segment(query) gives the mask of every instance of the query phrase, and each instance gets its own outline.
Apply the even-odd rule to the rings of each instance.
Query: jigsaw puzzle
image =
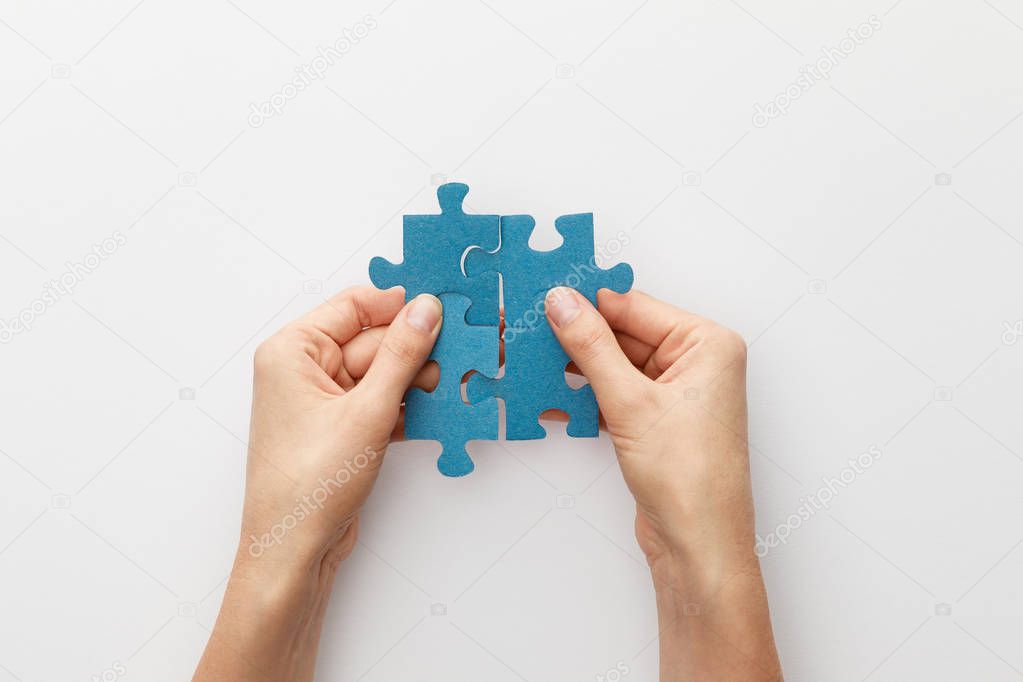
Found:
[[[594,256],[593,214],[576,214],[556,218],[555,229],[563,238],[563,245],[552,251],[535,251],[527,245],[535,226],[534,218],[527,215],[501,217],[501,244],[498,251],[491,253],[477,249],[470,251],[465,260],[466,274],[479,276],[488,271],[498,271],[502,274],[505,315],[505,374],[500,379],[479,375],[471,376],[468,386],[468,396],[471,403],[491,396],[503,398],[506,408],[506,435],[511,441],[544,438],[547,433],[538,421],[543,410],[561,409],[569,415],[568,434],[575,437],[594,437],[598,435],[598,411],[594,394],[589,386],[573,390],[565,381],[565,370],[569,360],[549,325],[545,314],[544,297],[548,290],[559,285],[569,285],[596,305],[597,290],[607,288],[623,294],[631,288],[633,275],[630,265],[620,264],[606,270],[599,267]]]
[[[468,186],[460,183],[446,183],[436,190],[442,213],[433,215],[403,215],[403,263],[395,264],[379,257],[371,259],[369,269],[370,279],[377,288],[386,289],[401,285],[405,288],[407,302],[422,293],[458,293],[470,298],[471,304],[467,318],[470,324],[499,325],[499,276],[493,272],[483,273],[477,277],[465,277],[462,268],[462,258],[468,249],[478,246],[492,251],[498,247],[500,217],[496,215],[470,215],[463,212],[462,204],[468,192]]]
[[[473,405],[463,403],[461,387],[463,375],[473,370],[496,373],[499,366],[499,326],[475,326],[467,324],[466,316],[471,300],[459,294],[440,294],[443,310],[442,332],[430,356],[440,367],[440,381],[431,393],[413,387],[406,396],[405,433],[408,439],[426,439],[440,441],[443,448],[438,464],[439,471],[448,476],[462,476],[471,472],[475,466],[464,449],[468,440],[496,440],[498,436],[498,407],[495,399],[483,400]]]
[[[593,214],[562,215],[554,224],[564,244],[552,251],[535,251],[527,245],[536,223],[529,215],[502,216],[465,214],[462,207],[469,188],[461,183],[447,183],[436,190],[442,213],[433,215],[407,215],[403,220],[404,261],[397,265],[376,257],[370,263],[370,278],[379,289],[404,285],[407,301],[424,292],[439,296],[444,306],[444,319],[439,338],[431,356],[440,367],[440,383],[432,393],[411,389],[406,397],[405,429],[407,438],[440,440],[443,448],[437,467],[447,476],[463,476],[475,468],[464,447],[468,440],[495,440],[498,435],[497,397],[506,405],[506,437],[511,440],[542,439],[547,433],[539,423],[540,413],[555,408],[569,414],[568,435],[575,437],[595,437],[598,433],[598,407],[591,387],[571,388],[564,379],[568,359],[547,322],[543,300],[548,290],[561,284],[575,289],[596,305],[597,290],[607,288],[623,294],[631,288],[634,273],[627,263],[607,269],[600,268],[594,255]],[[505,374],[497,379],[499,346],[498,325],[501,290],[504,298],[505,334]],[[474,370],[466,388],[469,403],[462,400],[462,377]]]

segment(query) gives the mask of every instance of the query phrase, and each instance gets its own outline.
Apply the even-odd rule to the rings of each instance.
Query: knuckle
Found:
[[[368,285],[360,285],[351,288],[345,291],[346,297],[345,301],[347,314],[351,315],[357,321],[361,329],[371,326],[372,317],[363,302],[371,296],[376,290]]]
[[[281,355],[282,348],[282,342],[280,338],[280,331],[260,343],[256,349],[253,358],[254,369],[258,372],[263,372],[267,371],[274,366]]]
[[[279,333],[282,350],[289,352],[301,352],[309,355],[313,357],[318,357],[319,345],[320,337],[317,331],[308,327],[299,325],[290,325],[284,329]]]
[[[717,326],[714,331],[712,338],[715,346],[724,357],[730,360],[745,360],[748,352],[748,346],[744,338],[738,333],[731,329],[721,326]]]
[[[282,359],[291,355],[305,353],[315,358],[318,357],[318,340],[315,331],[299,325],[289,324],[259,344],[254,353],[253,361],[256,371],[267,371],[279,364]]]
[[[404,367],[412,368],[419,365],[421,358],[421,353],[417,345],[405,338],[398,336],[393,336],[385,339],[381,346],[384,351],[394,360]]]
[[[572,344],[577,359],[585,362],[593,359],[604,353],[611,338],[611,332],[606,326],[593,324],[581,329]]]

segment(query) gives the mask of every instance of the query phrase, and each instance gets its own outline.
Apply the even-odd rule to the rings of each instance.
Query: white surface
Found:
[[[624,229],[638,287],[733,326],[749,340],[752,463],[760,535],[771,533],[860,452],[879,446],[880,459],[764,558],[778,644],[790,680],[1007,680],[1022,677],[1023,507],[1023,343],[1003,343],[1004,324],[1023,319],[1023,71],[1023,6],[1010,0],[811,2],[452,2],[273,3],[263,0],[118,0],[87,2],[0,2],[0,317],[10,319],[39,296],[44,284],[117,230],[127,242],[0,351],[0,682],[88,680],[122,664],[126,680],[187,680],[216,614],[239,522],[252,350],[261,338],[322,298],[302,283],[322,279],[325,293],[365,281],[370,256],[401,257],[401,212],[434,212],[433,174],[470,182],[473,210],[535,213],[542,228],[534,243],[556,245],[550,221],[560,213],[595,210],[599,245]],[[343,569],[322,640],[321,680],[590,680],[623,662],[637,681],[656,678],[656,625],[651,588],[632,535],[633,508],[606,441],[568,441],[555,426],[549,441],[476,445],[477,473],[463,480],[445,480],[434,470],[434,443],[394,446],[364,518],[363,544]],[[249,104],[270,98],[304,63],[369,13],[378,25],[329,72],[258,129],[248,126]],[[784,90],[809,63],[875,13],[882,27],[767,127],[752,125],[752,110]],[[557,64],[573,65],[574,78],[556,78]]]

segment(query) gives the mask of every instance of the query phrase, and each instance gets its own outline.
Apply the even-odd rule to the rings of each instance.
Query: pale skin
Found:
[[[635,535],[650,567],[659,615],[660,680],[781,680],[763,579],[756,554],[747,439],[746,346],[738,334],[637,291],[622,295],[601,290],[597,308],[571,289],[554,289],[546,299],[547,318],[574,365],[591,383],[600,407],[602,423],[614,445],[621,472],[636,501]],[[436,383],[436,368],[423,368],[441,327],[440,301],[425,294],[405,305],[402,290],[348,289],[267,339],[256,352],[246,491],[241,541],[218,619],[192,682],[312,681],[323,617],[335,577],[354,547],[359,530],[359,511],[372,491],[388,443],[401,437],[402,397],[410,385],[427,387]]]

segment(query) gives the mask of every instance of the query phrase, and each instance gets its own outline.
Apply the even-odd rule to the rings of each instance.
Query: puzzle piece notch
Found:
[[[380,257],[372,258],[369,267],[369,276],[374,285],[382,289],[404,286],[408,302],[421,293],[441,294],[454,293],[468,297],[471,302],[467,317],[471,325],[497,325],[499,321],[499,278],[496,272],[482,272],[475,276],[467,276],[462,268],[462,259],[467,250],[477,247],[487,250],[498,249],[501,216],[466,214],[463,210],[463,202],[469,190],[467,185],[460,183],[447,183],[437,188],[437,196],[441,214],[403,215],[403,260],[399,265]]]
[[[575,437],[595,437],[598,433],[598,410],[594,394],[589,386],[574,390],[565,383],[564,372],[569,359],[547,322],[542,298],[548,290],[559,285],[569,286],[584,295],[595,305],[597,292],[604,287],[623,294],[631,288],[633,277],[631,266],[623,263],[608,269],[600,268],[594,255],[593,216],[589,213],[561,216],[555,222],[555,228],[563,236],[563,245],[551,251],[535,251],[527,244],[535,226],[535,220],[527,215],[501,217],[501,245],[496,252],[473,249],[466,255],[465,268],[470,276],[489,271],[501,272],[504,287],[505,327],[505,375],[500,379],[477,375],[470,377],[467,389],[470,402],[496,397],[503,399],[506,406],[506,437],[511,440],[543,438],[547,433],[538,423],[539,415],[547,409],[561,409],[569,415],[568,434]]]
[[[443,446],[437,466],[443,475],[454,477],[467,475],[475,469],[464,447],[469,440],[496,440],[498,436],[498,407],[496,401],[480,398],[479,404],[469,405],[462,401],[461,378],[472,369],[496,375],[499,364],[499,328],[495,326],[472,326],[465,321],[471,301],[461,294],[444,294],[440,296],[443,306],[442,332],[430,356],[440,367],[440,380],[433,392],[411,389],[406,395],[405,432],[408,439],[439,440]]]

